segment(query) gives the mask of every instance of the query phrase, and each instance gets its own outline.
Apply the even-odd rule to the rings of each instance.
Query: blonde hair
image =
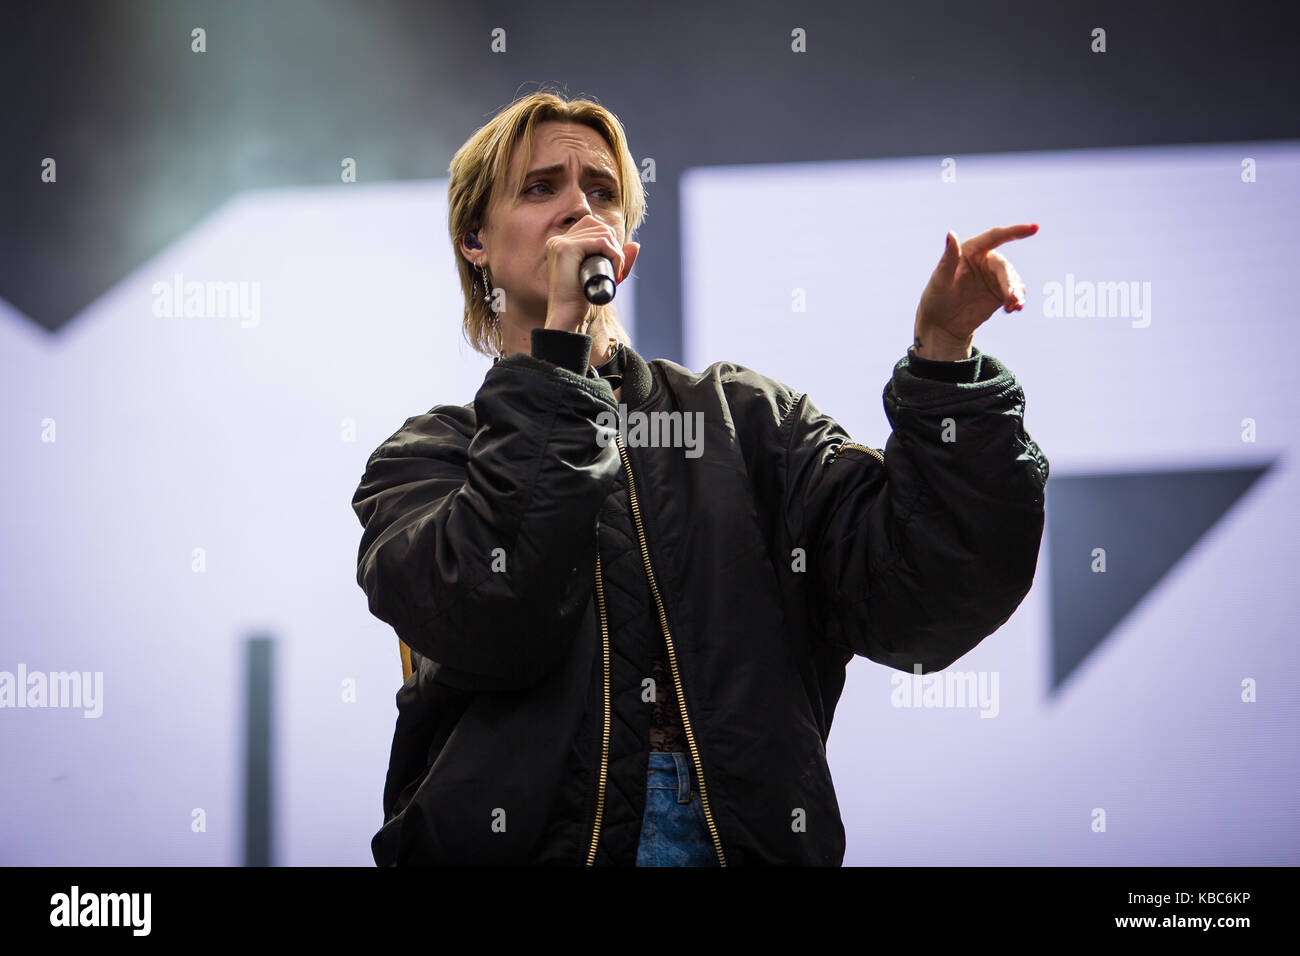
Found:
[[[560,92],[543,89],[517,98],[474,133],[454,155],[449,168],[449,228],[464,298],[463,332],[470,345],[481,354],[496,356],[503,352],[502,334],[482,293],[474,292],[478,271],[460,252],[461,237],[481,226],[494,190],[504,188],[512,149],[522,140],[524,152],[512,195],[518,194],[531,159],[534,131],[539,122],[554,121],[582,123],[602,134],[616,161],[625,230],[624,242],[630,241],[646,215],[645,192],[620,121],[612,112],[590,99],[566,100]],[[599,351],[600,335],[627,344],[631,339],[619,320],[613,304],[591,308],[589,332],[593,337],[593,352]]]

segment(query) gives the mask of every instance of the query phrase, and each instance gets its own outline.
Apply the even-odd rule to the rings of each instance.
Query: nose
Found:
[[[572,184],[565,189],[565,197],[567,213],[564,223],[565,227],[570,227],[582,219],[591,214],[591,208],[586,194],[579,184]]]

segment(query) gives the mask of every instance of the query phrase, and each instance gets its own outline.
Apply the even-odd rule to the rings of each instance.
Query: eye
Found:
[[[617,203],[618,199],[616,191],[602,186],[598,191],[605,194],[607,198],[603,201],[610,203]],[[525,194],[529,194],[539,187],[546,189],[549,193],[550,187],[544,182],[540,181],[528,187],[524,190]]]

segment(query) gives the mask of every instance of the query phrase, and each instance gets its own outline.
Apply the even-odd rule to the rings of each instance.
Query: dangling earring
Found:
[[[492,306],[492,301],[491,284],[485,267],[479,264],[478,268],[482,278],[482,283],[484,291],[483,299],[486,307],[491,315],[491,323],[494,328],[499,327],[499,316]]]
[[[491,309],[491,286],[487,271],[483,265],[477,266],[482,277],[482,283],[484,291],[483,299],[485,303],[494,316],[494,324],[496,324],[497,319],[495,311]]]
[[[498,343],[498,350],[500,357],[505,357],[500,327],[500,320],[499,315],[492,306],[491,283],[486,269],[481,263],[478,267],[482,280],[482,284],[484,291],[483,300],[490,315],[490,325],[492,330],[496,335]]]

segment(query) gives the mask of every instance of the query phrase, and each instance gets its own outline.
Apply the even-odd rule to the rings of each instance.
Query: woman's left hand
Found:
[[[948,232],[945,251],[922,295],[917,311],[914,332],[918,354],[924,359],[953,360],[967,357],[974,331],[1001,306],[1008,313],[1022,309],[1025,299],[1025,286],[1008,259],[993,250],[1006,242],[1033,236],[1038,230],[1038,224],[1022,224],[1013,226],[993,228],[961,243],[954,233]]]

